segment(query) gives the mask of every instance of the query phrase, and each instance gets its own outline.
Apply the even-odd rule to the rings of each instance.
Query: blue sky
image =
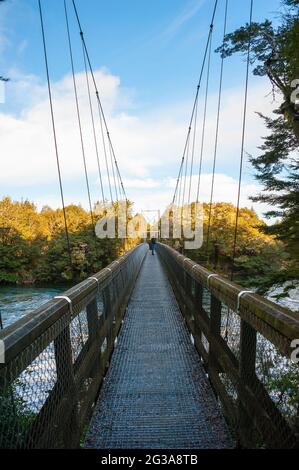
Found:
[[[183,147],[213,6],[213,0],[109,0],[77,0],[77,5],[110,126],[118,159],[129,197],[137,202],[136,208],[156,208],[170,201]],[[37,0],[7,0],[6,4],[0,6],[0,73],[12,77],[6,88],[6,102],[0,105],[0,132],[3,145],[0,197],[8,194],[15,198],[27,197],[36,201],[40,207],[47,202],[54,206],[59,206],[59,195],[55,172],[53,146],[50,133],[45,83],[45,75]],[[67,202],[80,202],[86,206],[83,175],[80,169],[80,156],[74,145],[76,124],[72,119],[71,107],[70,66],[67,50],[66,35],[62,0],[43,0],[51,79],[53,83],[54,105],[58,118],[58,130]],[[245,65],[239,56],[228,60],[225,64],[223,114],[220,129],[221,136],[217,168],[219,187],[223,184],[223,193],[217,191],[214,198],[233,201],[237,175],[240,141],[237,130],[241,123],[243,87],[245,78]],[[269,97],[265,98],[269,91],[267,80],[251,77],[247,151],[255,153],[263,128],[253,111],[270,111],[274,107]],[[213,124],[217,102],[217,90],[219,79],[219,57],[214,54],[212,64],[211,97],[208,110],[207,147],[205,151],[203,199],[208,195],[211,167],[211,145],[214,134]],[[230,0],[228,30],[233,30],[249,19],[249,0]],[[84,110],[84,82],[81,75],[83,64],[77,27],[69,0],[72,36],[74,41],[76,70],[82,90],[82,107]],[[280,0],[255,0],[254,21],[267,17],[276,18]],[[93,200],[97,199],[98,187],[94,152],[91,143],[87,144]],[[245,187],[242,203],[248,205],[248,195],[257,190],[250,165],[245,163],[244,174]],[[214,49],[221,43],[223,24],[224,0],[220,0],[215,22]],[[86,140],[91,136],[86,112]]]

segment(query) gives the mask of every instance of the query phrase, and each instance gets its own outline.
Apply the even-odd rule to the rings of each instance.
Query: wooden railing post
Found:
[[[96,297],[87,305],[86,309],[88,329],[88,334],[89,336],[88,341],[91,348],[93,345],[93,343],[97,343],[98,361],[94,365],[91,371],[91,377],[95,377],[99,374],[101,370],[100,351],[101,351],[100,344],[100,332],[98,314],[98,309]]]
[[[194,332],[195,344],[197,348],[198,352],[200,352],[201,338],[202,332],[199,326],[198,316],[202,316],[203,291],[203,287],[200,283],[195,281],[194,307]]]
[[[191,300],[192,298],[192,280],[191,278],[185,270],[184,275],[184,290],[185,292],[184,297]],[[194,331],[192,317],[194,316],[194,312],[189,308],[188,307],[186,303],[185,304],[185,310],[184,315],[190,330],[193,335]]]
[[[255,376],[256,353],[257,335],[256,330],[250,326],[247,322],[241,319],[240,326],[240,379],[247,383],[251,383],[251,379],[256,377]]]
[[[241,319],[240,326],[240,347],[239,370],[239,377],[240,383],[238,393],[238,421],[239,435],[241,438],[241,444],[248,447],[252,444],[252,423],[251,419],[243,404],[242,387],[247,386],[253,389],[254,381],[256,374],[255,370],[256,364],[256,354],[257,334],[255,329],[250,326],[247,322]]]
[[[107,341],[107,349],[105,355],[107,359],[107,366],[113,349],[114,344],[113,329],[114,325],[113,324],[114,320],[113,309],[111,301],[113,285],[112,286],[113,281],[111,281],[108,286],[107,285],[103,291],[103,298],[105,317],[108,326],[107,331],[106,339]]]
[[[211,370],[214,374],[219,372],[219,365],[215,351],[213,345],[213,338],[219,337],[221,333],[221,302],[211,293],[210,314],[210,335],[211,341],[209,347],[208,370]]]
[[[185,271],[184,277],[185,287],[185,293],[189,296],[191,297],[192,295],[192,290],[191,279],[187,272]]]
[[[119,292],[119,295],[115,296],[117,297],[117,302],[115,306],[115,312],[114,310],[115,320],[115,335],[117,335],[119,329],[121,324],[122,316],[123,299],[124,295],[120,295],[121,293],[118,286],[119,286],[119,280],[121,275],[121,271],[120,270],[117,274],[115,279],[116,285],[115,287],[117,292]]]
[[[61,396],[67,401],[73,402],[76,404],[70,412],[68,419],[63,416],[63,425],[61,429],[62,438],[64,443],[64,448],[77,448],[79,443],[80,435],[80,430],[78,416],[78,399],[74,399],[74,395],[77,395],[77,391],[75,385],[74,373],[72,355],[72,350],[70,332],[70,324],[64,328],[64,329],[57,337],[54,341],[55,358],[57,378],[57,384],[60,389]]]
[[[89,339],[93,339],[96,335],[97,337],[98,329],[98,322],[99,324],[98,317],[98,308],[97,304],[96,297],[87,305],[86,310],[88,327]]]

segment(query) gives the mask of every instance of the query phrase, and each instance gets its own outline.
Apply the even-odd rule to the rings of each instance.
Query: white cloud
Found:
[[[18,52],[20,55],[27,49],[28,45],[28,41],[25,39],[23,39],[20,43],[18,47]]]
[[[189,21],[196,15],[201,8],[205,2],[205,0],[197,0],[188,4],[182,12],[175,18],[172,21],[165,29],[161,35],[165,39],[170,39]]]
[[[152,178],[140,179],[131,179],[125,178],[123,182],[124,182],[124,184],[125,188],[132,189],[150,189],[159,188],[160,186],[160,182],[156,180],[150,179]]]
[[[175,178],[168,178],[159,182],[159,187],[146,191],[139,191],[135,188],[133,200],[136,201],[135,208],[138,212],[142,209],[152,210],[157,209],[164,210],[171,201],[176,183]],[[213,198],[213,202],[226,202],[236,205],[237,201],[238,187],[238,181],[226,174],[216,173],[215,180]],[[246,183],[242,185],[240,202],[240,206],[249,208],[253,207],[261,217],[268,207],[264,204],[260,204],[254,203],[250,200],[250,196],[259,192],[261,188],[257,184],[251,183]],[[199,198],[200,202],[210,203],[212,173],[203,173],[201,179]],[[196,200],[198,180],[198,175],[193,175],[192,182],[191,201]],[[186,189],[184,202],[188,201],[188,192]],[[188,177],[186,187],[189,187],[190,180]]]
[[[159,181],[138,179],[130,181],[125,180],[126,183],[130,183],[130,198],[134,203],[134,211],[139,212],[143,210],[159,210],[163,212],[171,200],[176,182],[174,178],[167,178]],[[215,176],[215,188],[213,202],[226,202],[236,205],[238,186],[238,181],[228,175],[217,173]],[[243,207],[253,208],[261,217],[268,207],[264,204],[254,203],[249,199],[251,195],[255,194],[261,189],[258,185],[251,183],[247,183],[242,186],[240,205]],[[56,194],[50,193],[41,193],[34,199],[37,203],[38,208],[41,209],[44,205],[48,205],[54,208],[62,206],[57,188]],[[208,203],[210,200],[210,191],[212,174],[203,174],[201,178],[202,185],[200,195],[200,202]],[[66,195],[66,203],[69,204],[75,202],[79,195],[74,191],[69,191]],[[80,195],[80,202],[86,209],[88,206],[88,201],[84,190]],[[195,190],[198,179],[198,175],[193,176],[193,195],[195,201]]]
[[[177,174],[185,139],[191,104],[187,102],[165,105],[151,113],[136,114],[131,92],[122,88],[119,78],[102,69],[95,72],[119,164],[129,199],[138,201],[138,207],[152,208],[165,207],[172,198],[174,178]],[[36,77],[23,75],[13,70],[13,80],[9,96],[13,95],[16,103],[26,100],[26,107],[17,115],[5,113],[4,107],[0,105],[0,124],[1,160],[0,183],[4,194],[21,194],[37,201],[39,205],[46,204],[45,191],[52,202],[60,200],[51,193],[57,191],[57,173],[49,106],[46,86]],[[52,84],[55,119],[63,180],[68,192],[67,200],[73,202],[86,201],[82,157],[71,75]],[[221,117],[217,169],[217,174],[214,199],[235,203],[237,183],[231,176],[232,169],[238,166],[241,142],[243,88],[225,90]],[[85,74],[79,72],[76,76],[78,87],[88,170],[94,199],[99,195],[97,165],[86,90]],[[269,112],[273,108],[268,99],[264,99],[265,88],[262,84],[252,86],[250,90],[246,142],[246,150],[253,153],[260,142],[259,136],[265,132],[262,121],[256,116],[255,111]],[[215,112],[217,105],[217,94],[210,97],[207,122],[206,143],[204,154],[205,170],[202,180],[203,200],[207,200],[210,184],[209,169],[212,165],[215,131]],[[247,197],[258,191],[257,185],[245,183],[242,188],[242,205],[252,206]],[[198,169],[201,124],[199,115],[197,146],[195,154],[195,173]],[[98,135],[101,162],[103,171],[105,167],[100,135]],[[98,132],[97,108],[94,100],[94,109]],[[104,170],[104,181],[108,180]]]

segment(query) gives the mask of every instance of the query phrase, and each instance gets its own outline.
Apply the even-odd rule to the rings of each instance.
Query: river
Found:
[[[0,312],[2,319],[3,327],[7,327],[22,317],[36,309],[56,295],[68,289],[68,286],[58,287],[15,287],[7,286],[5,287],[0,287]],[[270,289],[266,296],[270,300],[275,301],[288,308],[295,310],[299,310],[299,281],[293,281],[292,283],[289,281],[281,285],[277,285]],[[285,289],[287,284],[292,284],[293,289],[290,290],[288,296],[277,300],[274,295],[281,294]]]
[[[4,328],[15,322],[22,317],[28,314],[49,300],[56,295],[67,289],[66,287],[61,288],[41,287],[0,287],[0,309],[3,326]]]

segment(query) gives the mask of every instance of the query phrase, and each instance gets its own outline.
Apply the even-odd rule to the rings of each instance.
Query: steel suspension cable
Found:
[[[98,112],[100,123],[101,132],[103,148],[104,151],[105,163],[107,175],[108,185],[109,189],[110,199],[112,203],[114,202],[112,192],[112,188],[110,174],[108,159],[106,146],[104,128],[103,130],[103,125],[102,114],[101,109],[99,104],[99,100],[97,100],[98,108]]]
[[[187,181],[188,167],[189,157],[190,145],[191,129],[190,131],[186,154],[185,165],[185,169],[184,182],[182,200],[182,207],[184,206],[185,200],[186,187]]]
[[[180,213],[180,219],[181,225],[183,228],[183,220],[184,214],[183,210],[184,204],[184,197],[186,181],[187,171],[187,164],[189,152],[190,141],[191,131],[191,127],[189,127],[186,143],[186,149],[185,149],[182,161],[180,170],[181,176],[181,178],[179,178],[179,190],[178,194],[177,203],[178,208],[181,208]],[[185,159],[186,155],[187,156],[186,161],[186,166],[184,182],[184,188],[182,188],[183,184],[183,175]],[[182,196],[182,201],[181,199]]]
[[[123,195],[124,199],[126,199],[123,189],[121,185],[121,181],[119,175],[118,168],[115,169],[118,171],[116,171],[118,183],[119,193],[120,194],[120,198],[122,197],[121,195]]]
[[[234,274],[234,264],[236,255],[237,241],[238,231],[238,227],[240,211],[240,200],[242,180],[243,165],[244,155],[245,142],[245,138],[247,119],[248,96],[249,82],[250,58],[252,40],[252,36],[251,32],[253,15],[253,6],[254,0],[250,0],[250,13],[249,30],[249,34],[247,56],[246,78],[245,85],[244,107],[243,112],[242,137],[240,161],[238,189],[237,204],[235,227],[234,234],[233,250],[232,261],[231,280],[233,280]]]
[[[87,87],[88,93],[89,106],[90,110],[92,126],[93,134],[94,141],[96,154],[98,170],[100,186],[102,198],[103,206],[105,206],[105,197],[103,185],[102,174],[100,162],[98,145],[96,131],[95,126],[95,122],[93,109],[91,95],[89,79],[87,66],[85,50],[82,46],[83,52],[84,64],[86,80]]]
[[[217,112],[216,127],[215,142],[213,163],[212,178],[210,197],[209,207],[208,226],[207,230],[206,251],[207,261],[209,256],[209,246],[211,223],[211,219],[214,189],[215,176],[216,164],[218,149],[219,132],[220,118],[222,99],[223,78],[224,72],[224,57],[223,52],[225,43],[225,39],[227,27],[228,7],[229,0],[226,0],[225,6],[224,23],[223,35],[222,52],[221,62],[220,79],[219,86],[218,103]]]
[[[178,177],[177,178],[175,190],[173,198],[173,204],[177,200],[179,206],[179,203],[181,195],[181,188],[182,182],[181,178],[183,170],[187,148],[190,136],[191,131],[191,127],[189,126],[187,137],[183,154],[181,161]],[[178,189],[179,191],[179,196],[178,193]]]
[[[204,107],[203,123],[202,127],[201,148],[200,154],[199,171],[197,188],[197,192],[196,201],[198,204],[199,198],[200,189],[201,181],[202,167],[203,159],[203,155],[205,143],[206,127],[207,111],[209,91],[210,75],[211,56],[212,44],[212,35],[211,33],[210,39],[208,57],[207,73],[206,84],[205,94]]]
[[[73,273],[73,266],[70,241],[67,220],[63,187],[62,180],[60,161],[57,138],[55,119],[50,78],[47,50],[45,32],[43,15],[41,3],[41,0],[38,0],[39,8],[40,19],[42,34],[44,56],[46,71],[48,91],[49,100],[53,135],[55,151],[57,168],[59,183],[61,200],[63,211],[63,215],[65,232],[67,244],[68,254],[71,268]]]
[[[200,74],[195,97],[193,105],[192,110],[188,131],[180,167],[174,194],[172,202],[174,203],[176,199],[179,184],[179,180],[182,175],[182,171],[183,167],[189,138],[195,113],[196,107],[197,102],[199,97],[199,92],[205,67],[210,41],[214,26],[214,21],[218,4],[218,0],[215,0],[212,16],[209,29],[209,32],[205,48]]]
[[[99,110],[101,114],[103,123],[105,128],[109,144],[111,145],[114,162],[116,170],[119,175],[121,181],[121,185],[125,195],[124,187],[122,179],[115,154],[114,148],[112,144],[111,137],[108,127],[107,122],[103,108],[98,89],[92,65],[85,39],[80,20],[78,11],[74,0],[72,0],[72,4],[77,21],[80,32],[80,34],[85,50],[87,60],[91,74],[92,80],[95,90],[98,103]],[[126,194],[125,197],[127,199]]]
[[[118,202],[118,192],[116,180],[115,174],[114,163],[111,147],[110,142],[108,139],[109,148],[110,162],[112,171],[112,175],[114,184],[114,188],[116,197],[116,202]],[[108,138],[109,140],[109,135]]]
[[[116,172],[116,176],[118,181],[119,189],[119,193],[120,195],[123,194],[125,200],[127,200],[126,192],[125,191],[121,176],[119,169],[118,163],[115,156],[114,151],[114,149],[111,142],[110,135],[109,136],[109,144],[111,148],[112,154],[114,161]]]
[[[198,110],[198,100],[197,100],[195,112],[194,125],[193,133],[192,150],[191,158],[190,171],[190,180],[188,198],[188,205],[190,204],[191,198],[192,181],[193,175],[194,160],[196,143],[197,126]]]
[[[66,3],[66,0],[64,0],[64,6],[66,23],[68,42],[70,56],[72,75],[74,92],[79,131],[81,146],[82,155],[85,178],[88,197],[89,205],[91,220],[93,226],[95,229],[95,224],[93,211],[92,206],[90,188],[86,160],[85,149],[83,135],[81,119],[81,115],[79,105],[77,86],[75,72],[73,54],[70,32],[68,14]]]

